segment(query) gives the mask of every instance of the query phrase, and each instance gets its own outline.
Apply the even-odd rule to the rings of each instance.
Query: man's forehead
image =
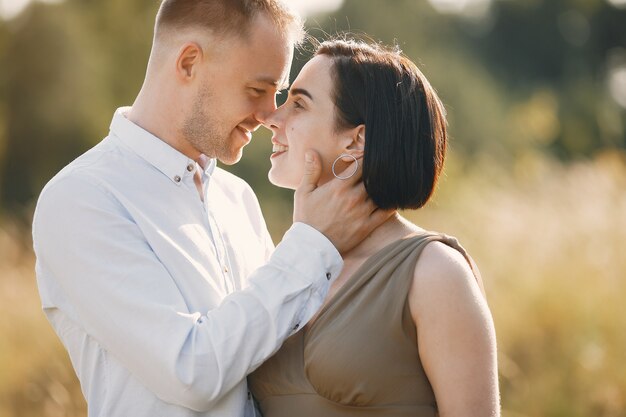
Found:
[[[280,37],[271,37],[264,42],[261,36],[257,39],[253,39],[250,43],[246,44],[236,52],[243,59],[240,63],[244,72],[248,74],[249,80],[280,89],[288,86],[290,73],[294,51],[294,44],[285,39]]]

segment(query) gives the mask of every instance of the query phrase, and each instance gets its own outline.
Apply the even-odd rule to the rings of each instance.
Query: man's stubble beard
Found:
[[[230,134],[219,130],[220,124],[216,119],[207,113],[207,109],[212,109],[216,104],[211,102],[212,96],[208,87],[204,86],[199,90],[192,107],[191,113],[184,122],[182,129],[183,137],[198,151],[210,158],[216,158],[227,164],[231,164],[237,162],[240,158],[236,155],[231,155],[232,151],[230,148]]]

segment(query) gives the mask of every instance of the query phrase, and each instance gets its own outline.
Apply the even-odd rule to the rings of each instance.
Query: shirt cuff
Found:
[[[294,223],[284,236],[271,257],[271,263],[283,270],[291,271],[291,276],[300,280],[308,288],[306,292],[308,296],[306,301],[292,319],[290,335],[302,328],[320,308],[323,304],[331,284],[340,274],[343,267],[343,260],[334,245],[321,233],[309,225],[302,223]]]
[[[332,282],[339,276],[343,267],[343,260],[337,249],[327,237],[316,229],[306,223],[296,222],[291,227],[286,233],[283,238],[283,242],[292,240],[296,241],[302,245],[301,250],[309,248],[314,248],[317,253],[322,257],[322,261],[325,271],[323,278],[327,281]],[[315,271],[319,268],[306,268],[304,271]],[[314,261],[314,256],[306,258],[311,261]]]

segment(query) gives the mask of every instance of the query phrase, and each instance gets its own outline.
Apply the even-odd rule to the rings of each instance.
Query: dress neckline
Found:
[[[432,235],[433,233],[425,230],[424,231],[414,232],[404,237],[389,243],[378,250],[370,256],[350,275],[344,284],[328,301],[320,310],[319,313],[313,322],[309,322],[302,330],[303,338],[305,338],[313,331],[320,320],[326,315],[328,310],[334,306],[345,294],[353,288],[356,280],[362,275],[362,271],[378,260],[382,256],[387,253],[389,249],[401,243],[414,238]]]

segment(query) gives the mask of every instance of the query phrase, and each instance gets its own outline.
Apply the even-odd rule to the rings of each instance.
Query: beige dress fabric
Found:
[[[476,277],[480,279],[471,259],[455,238],[439,234],[427,232],[391,243],[365,261],[324,307],[314,322],[288,339],[277,353],[249,376],[249,386],[265,417],[351,417],[355,416],[424,417],[437,417],[437,407],[432,388],[422,366],[417,346],[416,329],[409,310],[408,295],[417,261],[426,244],[435,241],[440,241],[460,251],[472,266]]]

